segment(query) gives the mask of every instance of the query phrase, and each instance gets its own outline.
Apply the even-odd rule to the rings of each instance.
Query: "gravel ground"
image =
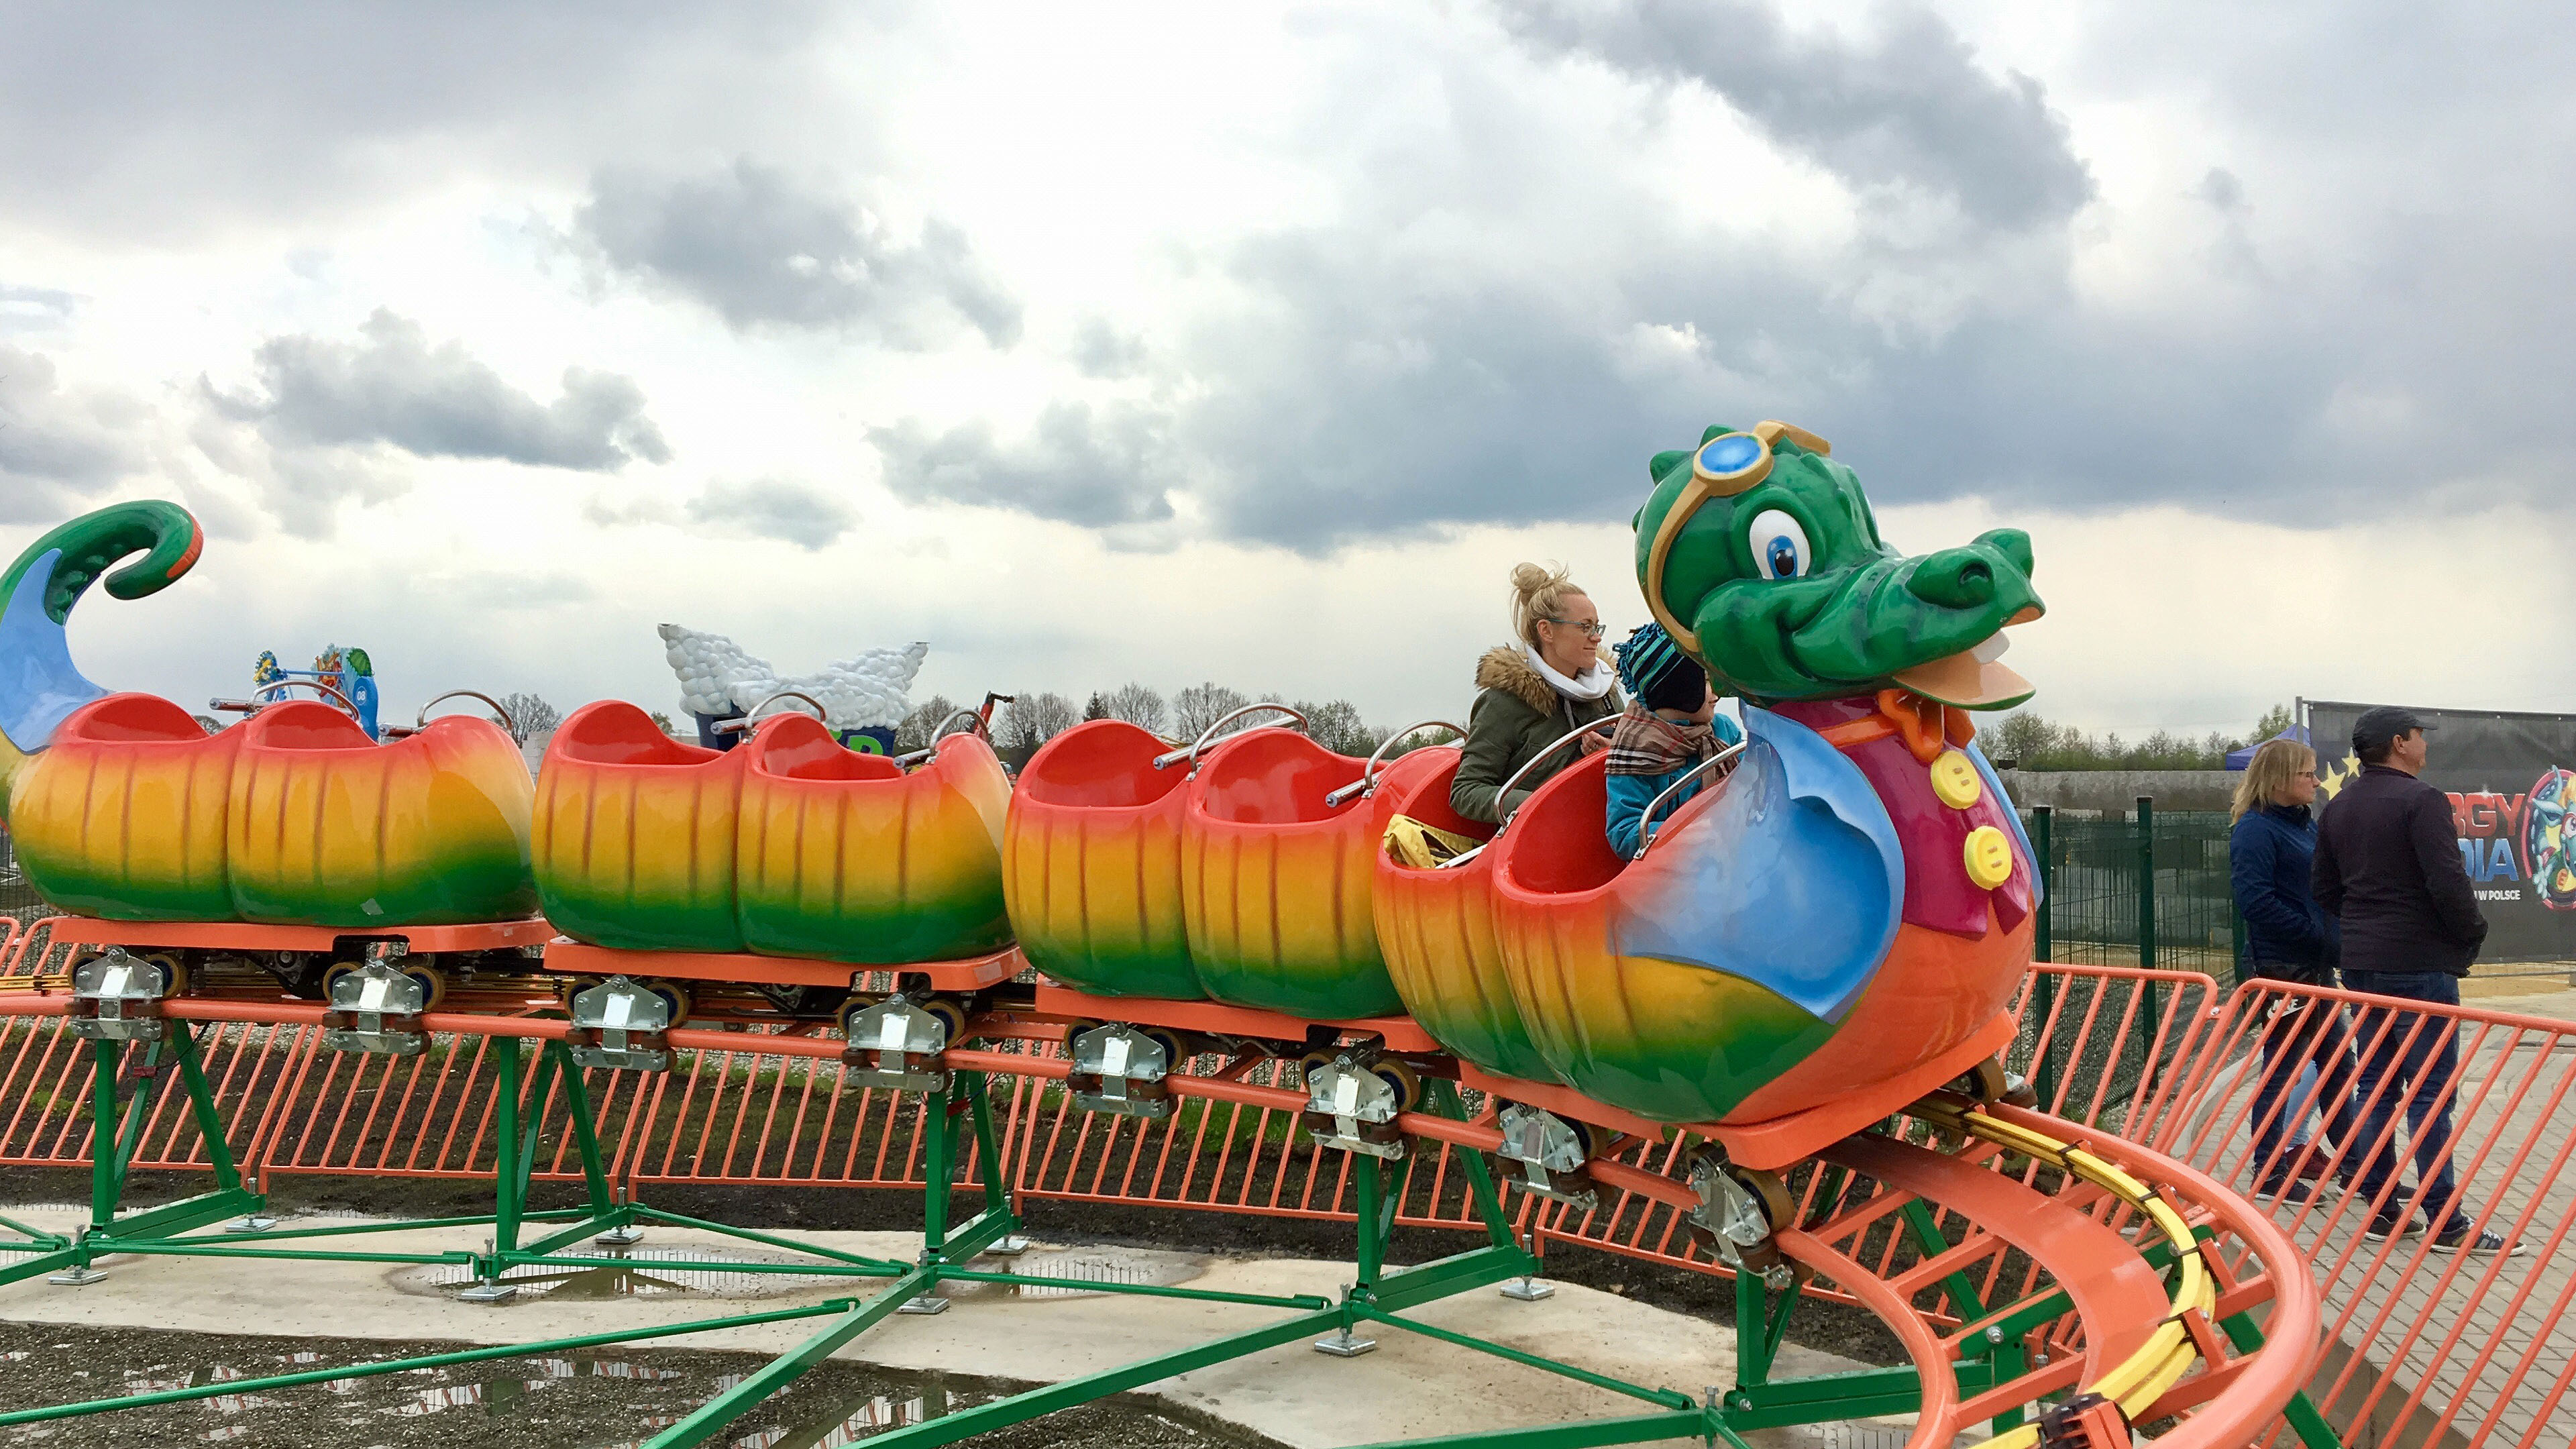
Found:
[[[768,1362],[766,1356],[649,1349],[615,1349],[563,1355],[532,1355],[117,1411],[111,1414],[0,1429],[0,1445],[151,1449],[197,1443],[259,1449],[629,1449]],[[371,1342],[344,1352],[312,1339],[196,1334],[120,1328],[0,1323],[0,1404],[13,1408],[452,1351],[472,1344]],[[720,1444],[738,1449],[819,1449],[998,1398],[1030,1385],[956,1374],[913,1374],[832,1359],[744,1417]],[[1279,1449],[1269,1438],[1148,1397],[1129,1395],[963,1442],[1000,1449]]]

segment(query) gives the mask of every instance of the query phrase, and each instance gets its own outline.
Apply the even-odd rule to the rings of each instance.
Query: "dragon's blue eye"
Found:
[[[1726,434],[1703,445],[1697,459],[1700,471],[1721,478],[1739,472],[1755,464],[1764,450],[1759,440],[1750,434]]]
[[[1810,545],[1801,525],[1793,516],[1779,509],[1769,509],[1758,514],[1748,527],[1747,542],[1758,572],[1767,580],[1799,577],[1807,574],[1811,561]]]

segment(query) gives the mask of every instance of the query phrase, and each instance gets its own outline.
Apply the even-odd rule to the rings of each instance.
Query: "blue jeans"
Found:
[[[2458,1203],[2460,1195],[2449,1152],[2454,1133],[2451,1108],[2441,1102],[2459,1072],[2456,1023],[2451,1018],[2387,1006],[2369,1006],[2359,1010],[2356,1039],[2361,1051],[2353,1089],[2365,1107],[2358,1143],[2365,1149],[2387,1136],[2402,1101],[2426,1219],[2443,1235],[2466,1232],[2472,1223]],[[2353,991],[2445,1005],[2459,1004],[2458,979],[2447,972],[2380,972],[2344,970],[2344,987]],[[2357,1189],[2366,1201],[2376,1201],[2399,1169],[2394,1141],[2392,1136],[2361,1164]],[[2394,1197],[2378,1210],[2384,1219],[2403,1222],[2409,1215],[2404,1200]]]
[[[2351,1049],[2343,1035],[2343,1016],[2337,1002],[2308,999],[2266,1025],[2260,1041],[2263,1067],[2253,1089],[2254,1166],[2264,1183],[2274,1185],[2291,1179],[2298,1166],[2298,1147],[2312,1106],[2326,1118],[2338,1152],[2329,1165],[2338,1178],[2348,1178],[2360,1144],[2370,1140],[2362,1134],[2352,1089],[2355,1071]],[[2304,1067],[2313,1067],[2319,1075],[2312,1095],[2298,1090]],[[2284,1138],[2294,1139],[2292,1150],[2283,1151]]]

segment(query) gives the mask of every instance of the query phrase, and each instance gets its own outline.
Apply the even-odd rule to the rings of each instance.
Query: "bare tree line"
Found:
[[[1059,733],[1087,720],[1119,719],[1176,742],[1194,741],[1232,713],[1254,703],[1280,699],[1276,694],[1256,696],[1210,681],[1180,689],[1167,701],[1159,691],[1136,681],[1092,694],[1081,707],[1064,695],[1048,692],[1024,692],[996,718],[992,732],[994,746],[1005,751],[1032,752]],[[1284,701],[1306,718],[1306,732],[1325,748],[1344,755],[1366,756],[1388,741],[1390,730],[1369,726],[1350,701]],[[944,696],[935,696],[916,707],[897,728],[897,751],[925,748],[938,725],[959,708]],[[1275,713],[1251,712],[1228,723],[1222,733],[1292,722]],[[1449,737],[1444,730],[1424,730],[1397,742],[1388,752],[1396,755]]]

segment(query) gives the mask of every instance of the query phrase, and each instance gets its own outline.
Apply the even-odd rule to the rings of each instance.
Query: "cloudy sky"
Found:
[[[1474,653],[1505,636],[1501,578],[1520,557],[1568,561],[1619,627],[1643,620],[1625,533],[1653,451],[1695,443],[1704,424],[1785,417],[1826,436],[1869,483],[1891,540],[1921,552],[2006,524],[2031,532],[2050,615],[2014,640],[2045,712],[2095,727],[2237,730],[2290,695],[2576,710],[2570,335],[2576,335],[2576,22],[2523,7],[2453,6],[1514,0],[1349,4],[1054,6],[454,3],[437,6],[16,4],[0,10],[0,550],[115,498],[178,498],[211,534],[197,573],[153,600],[85,604],[73,647],[94,678],[186,699],[240,691],[261,648],[296,663],[329,641],[368,646],[396,711],[452,685],[675,705],[654,624],[721,630],[793,673],[877,644],[932,643],[917,694],[1199,682],[1354,701],[1380,725],[1463,711]]]

